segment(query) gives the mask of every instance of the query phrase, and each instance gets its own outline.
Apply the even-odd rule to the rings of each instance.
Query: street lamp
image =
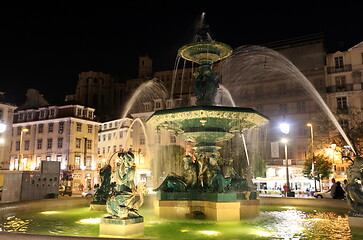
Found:
[[[317,191],[316,179],[315,174],[314,163],[315,165],[314,150],[314,134],[313,127],[312,123],[308,123],[307,126],[310,127],[311,133],[311,143],[312,159],[312,166],[311,175],[312,175],[314,179],[314,183],[315,191]]]
[[[281,142],[284,143],[285,152],[286,170],[286,178],[287,192],[286,196],[290,196],[290,188],[289,171],[288,157],[287,146],[287,142],[288,142],[287,138],[283,138],[282,137]],[[281,123],[280,126],[280,130],[284,135],[285,137],[289,132],[290,128],[289,124],[285,123]]]
[[[23,154],[21,152],[22,148],[23,134],[25,132],[29,132],[29,129],[28,128],[24,128],[21,130],[20,137],[19,151],[18,162],[18,171],[20,168],[20,163],[22,163],[23,158]]]

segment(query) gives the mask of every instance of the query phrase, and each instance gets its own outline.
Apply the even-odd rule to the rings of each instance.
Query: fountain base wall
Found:
[[[260,204],[259,200],[239,200],[231,202],[217,202],[209,201],[187,200],[154,200],[154,214],[159,217],[164,218],[178,219],[190,217],[193,217],[194,214],[202,213],[206,219],[216,221],[240,221],[241,217],[251,217],[258,216],[260,211],[259,208]]]
[[[128,236],[143,233],[144,231],[144,226],[143,217],[139,217],[123,219],[119,219],[107,218],[107,217],[101,219],[100,228],[99,232],[100,236]]]

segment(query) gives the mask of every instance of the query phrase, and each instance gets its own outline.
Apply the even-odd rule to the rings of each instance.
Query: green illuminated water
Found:
[[[141,235],[131,237],[153,239],[254,239],[363,239],[363,230],[359,229],[350,229],[347,217],[345,210],[335,210],[299,207],[274,207],[261,206],[261,213],[259,217],[251,218],[236,222],[217,222],[202,220],[167,220],[154,217],[152,208],[144,208],[140,211],[145,219],[145,233]],[[14,231],[32,233],[64,235],[89,236],[99,236],[99,219],[107,214],[104,212],[92,212],[87,208],[76,208],[44,212],[22,212],[15,215],[3,216],[0,220],[0,226],[2,231]]]

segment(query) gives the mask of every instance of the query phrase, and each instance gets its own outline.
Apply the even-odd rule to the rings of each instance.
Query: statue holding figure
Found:
[[[134,162],[134,154],[131,152],[123,152],[118,155],[121,161],[117,163],[117,168],[115,172],[116,176],[116,187],[107,201],[106,206],[107,211],[111,216],[113,218],[119,218],[123,219],[126,218],[139,217],[138,209],[143,203],[143,196],[148,192],[146,187],[146,183],[140,183],[135,187],[134,180],[136,166]]]
[[[116,182],[118,189],[116,190],[121,191],[125,190],[132,191],[135,187],[134,181],[136,166],[134,161],[134,157],[135,158],[133,153],[129,151],[130,152],[122,152],[118,154],[118,155],[121,160],[121,161],[117,163],[116,176]]]

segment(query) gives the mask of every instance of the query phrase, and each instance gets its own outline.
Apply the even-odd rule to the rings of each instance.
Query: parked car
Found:
[[[98,189],[92,189],[94,190],[90,190],[82,192],[82,197],[86,197],[89,198],[93,197],[95,193],[97,190]]]
[[[323,191],[319,192],[315,192],[314,194],[314,197],[319,198],[332,198],[330,191],[330,189],[328,190]]]
[[[69,186],[60,186],[59,191],[59,195],[63,196],[68,195],[68,196],[72,196],[72,188]]]

